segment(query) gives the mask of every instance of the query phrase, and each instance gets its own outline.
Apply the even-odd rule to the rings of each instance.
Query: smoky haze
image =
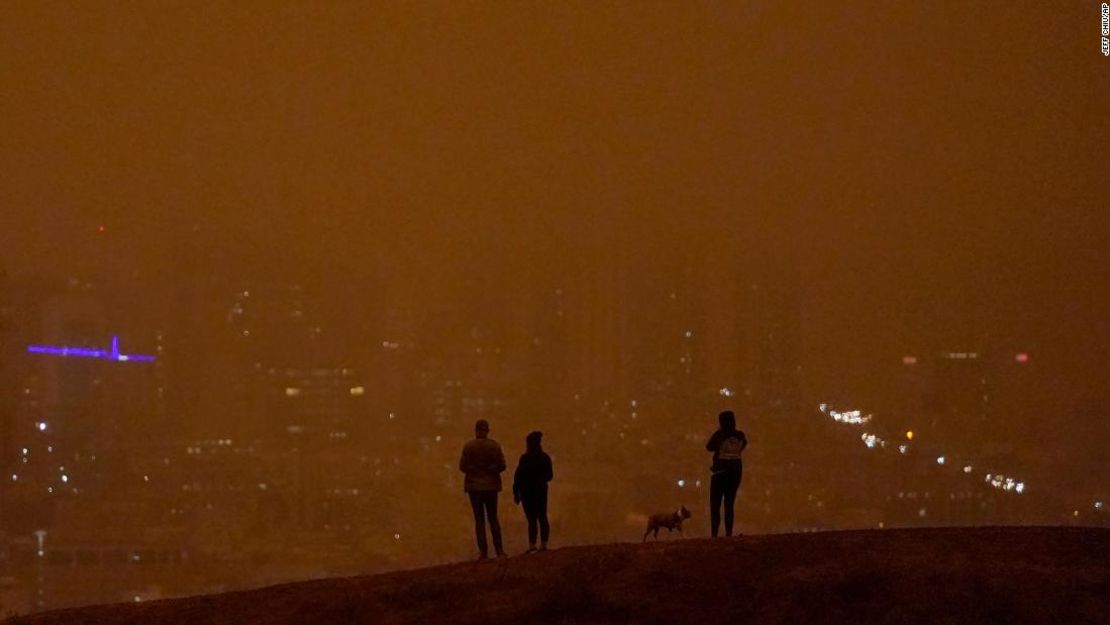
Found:
[[[9,5],[0,10],[0,191],[4,462],[14,476],[3,505],[8,569],[19,610],[220,590],[299,578],[401,567],[470,557],[471,529],[456,462],[476,418],[488,418],[513,467],[527,431],[541,429],[555,462],[552,509],[557,544],[638,538],[641,515],[686,504],[705,531],[706,440],[721,409],[735,408],[753,444],[737,517],[751,531],[931,524],[1106,522],[1094,504],[1107,495],[1107,233],[1108,60],[1098,53],[1097,3],[770,3],[725,7],[623,3],[377,5],[239,2],[109,6]],[[33,586],[36,557],[83,564],[116,552],[161,560],[147,569],[106,573],[101,587],[79,594],[61,572]],[[26,353],[27,344],[105,347],[115,334],[125,353],[157,355],[157,363],[79,362]],[[820,403],[874,415],[861,429],[829,420]],[[1028,493],[992,489],[987,470],[1023,479]],[[937,473],[940,456],[959,457],[970,477]],[[522,539],[518,512],[504,496],[509,541]],[[894,450],[909,429],[920,433],[909,454]],[[860,444],[865,433],[878,433],[890,448]],[[48,555],[36,555],[35,531],[45,531]]]

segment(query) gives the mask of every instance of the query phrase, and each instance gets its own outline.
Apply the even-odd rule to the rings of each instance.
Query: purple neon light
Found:
[[[119,350],[119,341],[118,336],[113,336],[110,350],[102,350],[82,348],[33,345],[29,345],[27,349],[28,353],[34,353],[59,356],[103,359],[118,362],[151,362],[155,360],[155,356],[123,354]]]

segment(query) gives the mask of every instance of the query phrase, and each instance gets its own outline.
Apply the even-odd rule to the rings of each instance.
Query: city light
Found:
[[[107,350],[60,346],[29,345],[26,350],[30,353],[68,357],[101,359],[117,362],[151,362],[155,360],[155,356],[125,354],[120,352],[118,335],[111,338],[111,347]]]
[[[876,447],[886,447],[886,442],[876,435],[868,433],[861,434],[861,439],[868,448],[872,449]]]
[[[1025,486],[1024,482],[1001,474],[992,474],[988,473],[983,480],[993,488],[1005,491],[1012,491],[1020,494],[1024,492]]]
[[[863,415],[860,410],[854,410],[842,412],[832,409],[827,403],[821,403],[818,407],[819,411],[825,414],[837,422],[853,425],[859,425],[867,423],[872,420],[872,414]]]

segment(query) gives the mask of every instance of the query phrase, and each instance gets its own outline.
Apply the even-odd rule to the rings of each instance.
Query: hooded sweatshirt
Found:
[[[733,472],[738,472],[742,470],[742,464],[741,453],[747,445],[747,440],[744,432],[736,429],[728,429],[722,428],[713,433],[706,446],[707,450],[713,452],[713,462],[711,468],[712,473]]]
[[[546,491],[547,485],[553,478],[553,470],[551,458],[539,446],[530,449],[521,456],[514,475],[513,491],[515,496],[524,497],[529,494]]]

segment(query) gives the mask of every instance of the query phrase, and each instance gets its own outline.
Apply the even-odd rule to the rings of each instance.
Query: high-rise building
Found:
[[[358,476],[366,471],[361,464],[361,456],[367,453],[376,434],[381,444],[383,431],[376,431],[366,408],[367,390],[361,377],[353,369],[341,367],[319,367],[315,368],[272,368],[267,372],[268,386],[265,414],[271,429],[261,442],[265,447],[290,458],[289,473],[299,524],[307,529],[318,525],[320,509],[333,507],[348,494],[357,494]]]
[[[744,329],[745,384],[743,391],[744,402],[753,414],[772,416],[799,416],[802,402],[802,381],[801,304],[794,285],[774,283],[749,283],[741,298],[742,322]]]
[[[164,415],[154,365],[155,357],[130,352],[107,332],[108,318],[95,290],[85,283],[73,281],[61,288],[27,288],[21,297],[10,298],[5,345],[5,377],[14,392],[5,409],[4,478],[6,499],[23,513],[8,526],[18,533],[51,525],[50,513],[59,498],[109,492],[126,479],[128,454],[149,444],[153,437],[162,433],[160,415]]]

